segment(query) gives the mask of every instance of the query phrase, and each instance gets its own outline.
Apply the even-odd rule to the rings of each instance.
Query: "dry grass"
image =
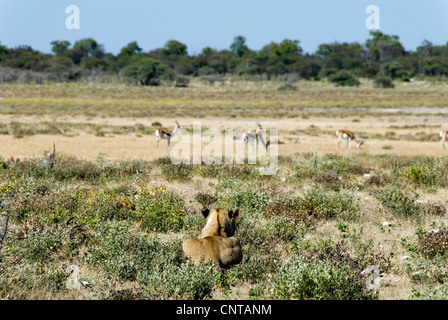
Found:
[[[325,252],[342,242],[350,258],[365,263],[372,259],[383,266],[379,298],[389,300],[414,298],[415,289],[423,293],[427,285],[443,286],[436,276],[417,281],[413,274],[431,268],[445,270],[429,259],[420,263],[418,252],[412,251],[421,230],[427,231],[446,224],[446,215],[428,215],[416,220],[399,218],[377,198],[376,193],[391,185],[417,194],[420,201],[439,204],[446,209],[448,191],[445,185],[431,181],[422,185],[392,167],[397,163],[406,167],[425,166],[432,170],[428,163],[439,158],[442,164],[447,154],[435,137],[446,124],[440,112],[448,103],[446,84],[400,83],[393,89],[375,89],[366,81],[358,88],[335,88],[325,83],[298,82],[296,91],[279,91],[273,83],[242,83],[228,82],[221,86],[207,86],[193,82],[190,88],[150,88],[95,84],[45,85],[4,85],[0,93],[0,119],[3,124],[2,155],[4,159],[22,159],[19,163],[8,162],[12,169],[0,171],[1,193],[10,185],[39,184],[53,191],[56,196],[67,194],[68,190],[79,188],[86,194],[92,190],[105,195],[100,204],[109,210],[109,191],[118,188],[139,190],[162,185],[183,199],[187,222],[183,229],[165,232],[140,229],[138,220],[134,221],[130,233],[150,239],[158,239],[163,243],[197,234],[204,222],[196,216],[201,207],[197,196],[200,192],[218,197],[215,205],[233,206],[239,202],[243,208],[237,236],[243,238],[243,249],[249,260],[222,279],[210,296],[214,299],[272,298],[266,292],[257,296],[257,282],[270,286],[265,274],[281,270],[272,260],[285,261],[317,251]],[[254,129],[256,119],[267,129],[279,129],[280,171],[271,179],[260,176],[249,166],[232,171],[224,166],[213,168],[207,173],[202,166],[178,172],[186,177],[173,180],[172,169],[159,159],[169,157],[165,140],[156,148],[153,123],[158,122],[170,130],[176,119],[189,130],[195,120],[200,120],[203,128],[230,129]],[[95,296],[86,296],[88,289],[75,293],[36,284],[28,293],[14,286],[14,295],[2,298],[53,299],[102,299],[122,297],[140,298],[149,292],[139,291],[139,283],[150,283],[155,279],[107,280],[103,273],[106,265],[92,265],[86,257],[91,249],[87,245],[72,261],[82,265],[82,274],[97,285],[94,292],[103,292]],[[317,185],[338,194],[343,186],[357,197],[359,205],[356,218],[338,216],[322,219],[314,216],[309,224],[300,222],[303,212],[294,215],[294,223],[288,224],[292,218],[274,210],[284,210],[291,214],[297,207],[281,207],[283,202],[300,198]],[[42,157],[43,150],[49,151],[55,141],[59,161],[65,165],[49,175],[38,166],[30,165],[29,171],[22,161]],[[340,128],[350,129],[365,140],[362,150],[338,148],[334,131]],[[85,196],[79,204],[82,215],[75,210],[70,214],[84,223],[90,209],[86,204],[92,198]],[[323,169],[308,166],[301,171],[300,164],[307,163],[315,151]],[[52,212],[59,203],[48,206],[34,199],[42,212]],[[120,162],[128,160],[144,161],[141,169],[137,163],[121,167]],[[64,256],[55,256],[56,269],[69,260]],[[19,220],[14,223],[17,230],[25,230],[26,223]],[[20,138],[13,130],[13,124],[25,133]],[[369,185],[365,173],[377,177]],[[277,206],[266,207],[270,200],[277,200]],[[29,205],[17,198],[17,207]],[[251,185],[251,196],[247,197],[246,185]],[[402,114],[391,113],[392,109],[401,109]],[[320,243],[324,239],[331,241],[332,245]],[[408,260],[403,260],[403,256],[413,256]],[[89,165],[80,159],[94,162]],[[382,226],[387,221],[392,226]],[[269,227],[274,222],[278,228]]]

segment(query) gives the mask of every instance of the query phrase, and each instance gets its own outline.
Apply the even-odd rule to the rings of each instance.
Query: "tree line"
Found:
[[[174,83],[178,86],[187,86],[190,78],[197,77],[211,83],[222,80],[226,76],[235,76],[250,80],[280,80],[292,82],[299,79],[318,80],[325,78],[339,85],[358,86],[360,77],[374,79],[377,86],[386,87],[393,87],[393,81],[408,81],[413,78],[436,77],[445,79],[448,75],[448,42],[444,45],[435,45],[425,39],[415,51],[406,51],[396,35],[389,35],[379,31],[371,31],[368,38],[364,43],[352,42],[337,42],[320,44],[314,53],[304,53],[298,40],[286,39],[280,42],[272,42],[264,46],[259,50],[253,50],[248,47],[244,36],[236,36],[228,49],[219,50],[209,47],[203,48],[200,54],[189,55],[187,45],[175,40],[167,41],[164,47],[144,52],[135,40],[123,47],[117,55],[105,51],[104,46],[91,38],[81,39],[73,44],[68,41],[51,41],[52,53],[44,53],[27,46],[9,48],[0,44],[0,83],[15,82],[35,82],[40,83],[45,81],[64,82],[85,80],[90,81],[117,81],[140,85],[159,85],[165,82]]]

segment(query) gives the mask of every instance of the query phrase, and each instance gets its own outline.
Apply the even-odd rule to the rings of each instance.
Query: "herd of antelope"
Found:
[[[247,144],[250,142],[252,145],[256,140],[257,146],[260,143],[263,147],[266,150],[270,143],[269,139],[266,143],[262,133],[263,129],[260,123],[257,121],[257,128],[253,130],[249,130],[245,131],[242,135],[242,141]],[[351,141],[355,141],[357,149],[360,149],[364,142],[361,140],[357,139],[353,132],[345,129],[340,129],[336,131],[338,147],[340,147],[341,139],[346,139],[347,143],[346,148],[351,149]],[[178,122],[176,120],[176,125],[172,131],[161,130],[157,129],[155,133],[157,140],[157,146],[161,139],[166,139],[168,144],[168,150],[170,150],[170,140],[177,132],[181,128]],[[448,130],[443,130],[440,132],[441,142],[444,149],[445,149],[445,142],[448,136]]]

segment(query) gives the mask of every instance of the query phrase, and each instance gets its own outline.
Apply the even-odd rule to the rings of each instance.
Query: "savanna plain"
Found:
[[[149,87],[94,83],[58,84],[8,84],[0,86],[0,193],[2,212],[0,219],[0,299],[266,299],[399,300],[448,298],[448,230],[446,226],[448,190],[448,151],[441,142],[440,131],[448,129],[448,85],[444,82],[415,81],[398,83],[394,88],[377,88],[367,79],[358,87],[337,87],[324,81],[298,81],[286,89],[273,81],[247,82],[240,80],[209,84],[194,82],[186,88],[164,86]],[[172,164],[165,139],[156,144],[156,129],[172,129],[177,121],[186,130],[192,131],[193,121],[200,121],[202,131],[231,129],[252,130],[260,123],[269,139],[270,129],[278,129],[278,159],[278,169],[274,175],[261,175],[262,164]],[[218,271],[209,261],[194,265],[182,252],[182,241],[188,237],[196,238],[206,223],[200,211],[204,208],[239,209],[235,235],[242,245],[243,261],[228,270]],[[364,143],[359,150],[353,141],[349,150],[344,140],[338,147],[336,133],[338,129],[349,129]],[[83,286],[78,290],[67,290],[66,283],[71,264],[77,266]],[[48,157],[55,145],[54,159]],[[243,142],[236,136],[235,144]]]

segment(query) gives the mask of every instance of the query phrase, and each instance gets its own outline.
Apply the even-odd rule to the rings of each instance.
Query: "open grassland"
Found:
[[[253,129],[256,121],[260,121],[266,130],[279,129],[280,154],[287,155],[318,150],[322,153],[334,153],[345,154],[344,150],[336,148],[335,131],[341,128],[352,130],[360,138],[365,140],[364,151],[371,154],[443,155],[446,151],[438,145],[440,129],[447,129],[448,113],[448,85],[441,83],[416,82],[398,83],[394,89],[375,89],[370,82],[364,80],[360,88],[337,88],[324,82],[298,81],[296,90],[278,90],[280,84],[273,82],[228,82],[212,86],[197,82],[193,83],[187,88],[157,87],[143,87],[103,84],[5,85],[0,86],[0,136],[4,145],[2,156],[20,158],[37,156],[55,141],[59,150],[66,154],[92,160],[99,158],[152,160],[168,155],[165,148],[156,148],[154,133],[157,128],[172,130],[175,120],[180,121],[184,129],[191,130],[194,121],[201,121],[202,130]]]
[[[447,126],[448,85],[437,83],[397,83],[396,89],[375,89],[366,81],[358,88],[335,88],[325,83],[297,82],[297,90],[278,90],[279,83],[227,83],[215,86],[193,83],[189,88],[145,87],[94,84],[46,85],[0,85],[0,138],[2,145],[0,168],[0,206],[11,205],[0,217],[0,299],[392,299],[448,299],[448,230],[446,226],[448,190],[448,153],[439,142],[439,131]],[[172,128],[176,119],[190,132],[194,121],[200,120],[203,132],[209,129],[255,129],[255,121],[260,121],[268,134],[270,128],[279,129],[279,169],[274,176],[260,175],[260,165],[172,165],[164,140],[157,149],[154,132],[158,128]],[[205,222],[200,212],[204,206],[212,208],[240,209],[235,236],[242,242],[243,262],[225,273],[217,272],[208,262],[196,268],[183,254],[181,244],[186,237],[197,237]],[[335,131],[344,127],[351,130],[366,142],[361,150],[337,148]],[[79,265],[81,279],[92,283],[90,287],[71,292],[65,288],[66,266]],[[373,265],[381,274],[377,289],[368,289],[365,283],[371,275],[366,270]],[[56,157],[53,165],[41,158],[49,150],[56,144]]]
[[[42,115],[59,116],[65,115],[80,116],[131,117],[196,117],[280,118],[305,117],[312,115],[344,117],[358,115],[388,115],[395,113],[406,115],[418,114],[420,115],[447,114],[445,108],[448,103],[448,94],[447,85],[443,83],[428,84],[424,82],[400,83],[394,90],[374,88],[367,80],[360,88],[337,88],[324,82],[299,82],[296,90],[278,90],[279,85],[274,82],[246,83],[239,81],[212,86],[196,83],[187,88],[157,87],[141,87],[103,84],[13,85],[2,85],[0,93],[0,114]]]
[[[261,176],[256,165],[173,165],[168,157],[152,161],[135,160],[91,162],[58,154],[53,168],[39,160],[9,161],[3,162],[0,171],[0,196],[10,201],[10,218],[8,230],[0,251],[0,297],[10,299],[262,299],[399,299],[448,298],[446,283],[448,278],[446,213],[448,186],[448,157],[422,157],[377,156],[362,153],[350,156],[303,154],[298,157],[280,157],[278,175]],[[205,264],[198,268],[190,264],[181,250],[181,239],[198,235],[204,224],[200,209],[204,207],[240,208],[236,234],[243,246],[243,262],[225,273],[215,272],[212,266]],[[92,287],[73,292],[65,289],[66,267],[72,264],[80,266],[82,280],[90,282]],[[368,290],[365,285],[368,275],[361,272],[369,266],[376,266],[381,274],[378,290]]]

